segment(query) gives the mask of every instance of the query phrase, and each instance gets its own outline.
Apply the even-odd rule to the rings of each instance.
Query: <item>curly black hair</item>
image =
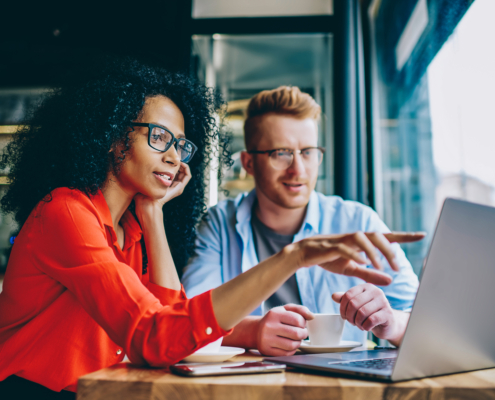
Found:
[[[10,187],[0,203],[4,212],[14,214],[17,223],[22,226],[35,206],[41,201],[50,201],[50,191],[60,187],[74,188],[94,195],[105,182],[110,167],[117,172],[132,144],[129,138],[129,124],[138,118],[147,98],[163,94],[176,104],[184,116],[186,137],[198,146],[198,150],[190,163],[192,178],[181,196],[170,201],[164,206],[164,223],[174,262],[180,275],[194,246],[196,224],[206,210],[205,197],[205,187],[208,177],[205,172],[213,156],[221,156],[220,165],[231,165],[230,154],[215,115],[223,106],[220,96],[213,90],[182,74],[168,72],[161,68],[130,59],[107,58],[70,75],[44,99],[42,103],[33,113],[29,121],[19,129],[5,149],[0,159],[0,168],[11,168],[9,173]],[[125,148],[118,160],[108,151],[117,143],[123,143]]]

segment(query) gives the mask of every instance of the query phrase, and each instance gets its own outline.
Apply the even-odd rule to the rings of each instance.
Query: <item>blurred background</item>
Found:
[[[368,204],[376,210],[393,231],[424,230],[430,235],[424,242],[403,246],[416,272],[420,272],[443,200],[450,196],[495,206],[495,159],[492,155],[495,139],[493,116],[495,109],[495,57],[492,45],[495,29],[490,19],[495,13],[495,0],[277,0],[143,0],[136,4],[99,2],[19,2],[2,6],[3,18],[0,27],[0,145],[7,143],[17,126],[25,121],[31,107],[39,103],[56,78],[83,60],[105,54],[129,55],[158,63],[171,70],[184,71],[221,92],[228,103],[225,129],[231,132],[235,163],[231,169],[223,171],[224,178],[219,186],[218,162],[213,162],[210,171],[209,205],[251,189],[253,182],[240,165],[239,154],[244,148],[242,135],[244,112],[250,97],[259,91],[283,85],[294,85],[311,94],[322,107],[323,115],[320,124],[320,144],[327,149],[320,171],[317,190]],[[8,215],[0,217],[0,272],[5,269],[16,228]],[[8,186],[4,171],[0,171],[0,196]]]

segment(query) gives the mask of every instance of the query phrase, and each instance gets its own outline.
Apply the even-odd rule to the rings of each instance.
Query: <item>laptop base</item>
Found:
[[[391,350],[375,350],[335,353],[297,355],[282,357],[268,357],[264,359],[267,361],[281,363],[293,367],[307,370],[311,370],[326,374],[386,382],[391,382],[392,367],[388,370],[370,369],[358,368],[344,365],[347,362],[370,360],[396,358],[397,354],[397,349]]]

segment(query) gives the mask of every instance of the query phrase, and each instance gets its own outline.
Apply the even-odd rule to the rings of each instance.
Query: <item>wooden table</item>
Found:
[[[344,399],[349,400],[408,399],[441,400],[458,399],[480,400],[495,399],[495,369],[484,370],[461,374],[389,384],[352,379],[336,378],[328,376],[292,371],[282,373],[193,378],[176,376],[165,370],[135,367],[130,364],[122,363],[79,378],[77,400],[123,400],[127,399],[140,400],[241,400],[246,399],[269,400],[293,400]],[[245,355],[236,357],[231,361],[259,361],[260,357]]]

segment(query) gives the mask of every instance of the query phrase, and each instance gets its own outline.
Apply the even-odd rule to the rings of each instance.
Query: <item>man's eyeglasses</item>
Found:
[[[280,148],[282,149],[277,149],[261,151],[254,150],[252,151],[248,151],[249,154],[268,154],[270,163],[274,169],[281,170],[288,169],[293,162],[294,153],[300,154],[305,165],[309,167],[318,167],[321,163],[325,149],[320,147],[308,147],[300,150],[288,149]]]
[[[167,152],[173,144],[180,158],[181,162],[187,163],[190,161],[197,150],[197,146],[189,140],[182,138],[177,139],[169,130],[159,125],[148,123],[138,123],[132,122],[131,127],[137,126],[148,127],[148,143],[151,148],[161,152]]]

